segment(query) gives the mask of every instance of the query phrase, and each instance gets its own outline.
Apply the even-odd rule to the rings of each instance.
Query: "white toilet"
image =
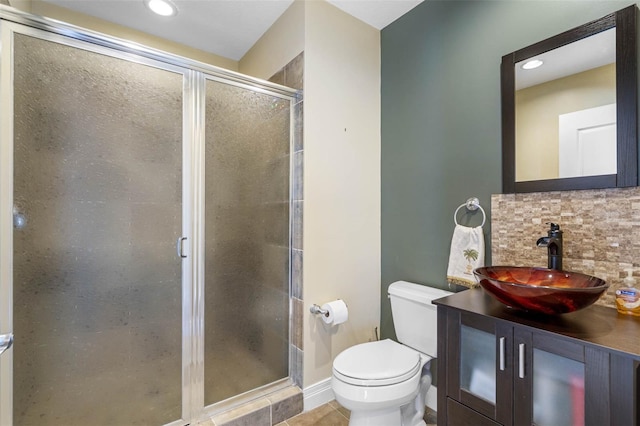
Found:
[[[423,418],[427,391],[431,385],[430,362],[436,356],[437,344],[437,317],[436,308],[430,301],[452,294],[447,291],[401,281],[391,284],[388,290],[396,334],[400,343],[389,339],[356,345],[341,352],[333,361],[332,389],[338,402],[351,411],[349,426],[414,426],[425,425]]]

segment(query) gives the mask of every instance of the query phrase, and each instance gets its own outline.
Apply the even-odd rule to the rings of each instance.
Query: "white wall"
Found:
[[[331,376],[332,360],[345,348],[370,340],[380,320],[380,51],[380,32],[323,1],[308,1],[305,12],[304,150],[304,301],[305,305],[304,332],[304,388]],[[349,306],[350,317],[348,322],[329,331],[319,318],[309,313],[308,306],[313,303],[320,304],[337,298],[343,298]]]
[[[264,79],[268,79],[281,69],[300,53],[304,50],[304,18],[305,2],[301,0],[295,0],[287,10],[239,61],[238,71],[245,74]]]

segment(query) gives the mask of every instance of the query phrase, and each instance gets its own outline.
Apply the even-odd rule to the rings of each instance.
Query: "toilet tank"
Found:
[[[399,342],[410,347],[435,358],[437,347],[437,308],[430,301],[452,294],[452,292],[403,281],[391,283],[388,290],[390,300],[395,331]]]

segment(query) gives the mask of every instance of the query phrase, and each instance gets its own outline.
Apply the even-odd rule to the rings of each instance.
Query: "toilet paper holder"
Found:
[[[310,312],[315,315],[320,315],[323,322],[330,326],[337,326],[347,321],[349,316],[348,308],[343,299],[338,299],[326,303],[322,305],[314,304],[310,307]]]
[[[328,310],[324,309],[322,309],[320,305],[314,304],[310,307],[310,312],[313,314],[320,314],[326,316],[328,315]]]

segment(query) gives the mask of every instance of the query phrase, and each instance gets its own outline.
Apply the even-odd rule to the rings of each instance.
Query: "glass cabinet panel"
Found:
[[[536,426],[584,425],[585,403],[584,405],[585,379],[584,364],[567,358],[534,348],[533,353],[533,419]]]
[[[496,358],[495,335],[470,327],[461,325],[460,348],[460,388],[472,394],[493,404],[496,402]]]

